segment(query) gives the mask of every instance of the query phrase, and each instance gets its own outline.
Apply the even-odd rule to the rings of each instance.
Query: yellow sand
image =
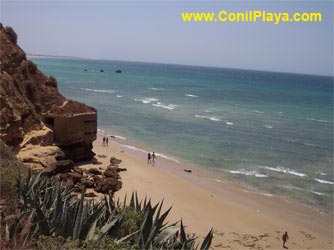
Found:
[[[206,177],[197,169],[192,167],[193,173],[187,173],[183,171],[184,167],[173,162],[159,157],[153,167],[145,162],[145,153],[133,151],[111,142],[108,147],[102,147],[100,137],[94,144],[94,151],[98,160],[104,164],[98,165],[85,164],[83,168],[99,167],[106,168],[111,156],[123,160],[119,166],[128,170],[120,173],[124,187],[114,195],[122,200],[127,192],[129,198],[133,190],[137,190],[139,197],[143,199],[147,195],[154,203],[164,199],[164,208],[173,207],[167,221],[172,223],[182,219],[188,233],[195,233],[203,238],[212,226],[215,232],[212,247],[216,249],[282,249],[282,233],[287,230],[290,238],[286,245],[291,249],[333,249],[333,214],[322,214],[315,210],[283,198],[266,196],[251,190],[242,189],[228,183],[213,182],[209,173]],[[102,155],[108,156],[106,158],[98,157]]]

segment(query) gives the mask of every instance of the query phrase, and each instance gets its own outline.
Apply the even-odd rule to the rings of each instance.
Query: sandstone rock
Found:
[[[108,156],[104,155],[97,155],[97,157],[102,158],[106,158]]]
[[[81,183],[83,187],[84,186],[87,188],[93,188],[97,185],[96,184],[93,179],[92,179],[85,178],[81,179]]]
[[[113,168],[109,167],[104,171],[103,175],[104,173],[104,176],[108,178],[109,177],[115,178],[119,179],[120,177],[118,173],[117,168]]]
[[[99,170],[95,168],[91,168],[85,171],[87,174],[99,175],[102,175],[102,172]]]
[[[110,160],[110,165],[113,166],[117,165],[121,163],[121,160],[114,157],[111,157]]]
[[[71,173],[67,173],[66,176],[67,179],[71,179],[72,180],[74,184],[81,183],[81,179],[84,177],[80,174],[75,172],[69,172]]]
[[[85,197],[97,197],[97,195],[95,193],[91,192],[87,192],[85,195]]]
[[[50,164],[49,165],[46,169],[42,170],[42,175],[52,177],[50,176],[56,175],[60,173],[66,173],[72,170],[74,166],[74,163],[70,160],[65,160],[61,161],[57,161]],[[80,176],[82,176],[81,174]]]
[[[35,64],[27,59],[25,53],[16,43],[16,35],[12,28],[4,28],[0,23],[0,41],[1,47],[0,51],[1,65],[0,106],[1,113],[0,118],[0,139],[4,141],[7,145],[18,146],[21,150],[28,145],[49,146],[56,144],[64,153],[66,157],[60,156],[55,160],[62,160],[69,159],[75,162],[90,159],[94,156],[92,149],[92,142],[96,139],[97,121],[97,117],[96,110],[76,101],[68,100],[59,93],[56,80],[53,76],[47,77],[39,70]],[[32,164],[44,164],[48,165],[49,159],[45,160],[40,160],[27,163]]]
[[[106,194],[110,191],[108,190],[113,190],[114,193],[122,188],[122,182],[120,181],[116,178],[101,178],[97,184],[96,188],[94,189],[97,193],[98,192]]]
[[[84,173],[83,169],[82,169],[79,167],[75,167],[74,166],[73,171],[82,175],[83,175],[83,171]]]

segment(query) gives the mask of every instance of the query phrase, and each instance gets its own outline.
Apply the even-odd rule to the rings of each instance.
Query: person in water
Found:
[[[147,158],[147,163],[150,164],[151,162],[151,155],[152,154],[148,153]]]
[[[155,152],[154,151],[152,154],[152,162],[154,165],[156,158]]]
[[[287,249],[287,247],[285,245],[286,242],[288,241],[289,237],[287,232],[285,232],[282,237],[283,243],[283,248]]]

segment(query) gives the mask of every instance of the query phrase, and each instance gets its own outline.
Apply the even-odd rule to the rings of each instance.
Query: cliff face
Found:
[[[14,31],[10,28],[4,28],[0,23],[0,41],[1,71],[0,104],[1,111],[0,122],[0,139],[9,145],[15,146],[18,151],[22,161],[38,163],[45,167],[41,162],[49,162],[67,159],[73,160],[74,162],[91,158],[95,155],[92,151],[92,142],[96,139],[97,123],[97,114],[95,109],[78,102],[68,100],[60,94],[57,88],[57,83],[55,77],[48,77],[38,70],[37,66],[26,58],[24,51],[16,44],[17,37]],[[50,151],[50,154],[43,158],[46,158],[53,154],[52,158],[45,160],[31,159],[34,146],[45,147],[43,151]],[[35,158],[41,157],[35,149]]]

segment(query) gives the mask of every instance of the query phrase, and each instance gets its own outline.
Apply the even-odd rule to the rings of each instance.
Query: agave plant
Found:
[[[12,243],[12,247],[17,245],[20,242],[23,248],[30,245],[32,241],[42,235],[52,237],[62,237],[66,239],[78,240],[82,242],[89,241],[99,241],[109,236],[117,244],[122,244],[126,243],[141,249],[195,249],[199,247],[195,245],[195,237],[190,238],[186,236],[185,229],[182,220],[180,224],[176,223],[168,225],[165,221],[171,209],[171,207],[162,213],[163,204],[163,200],[153,206],[150,200],[139,201],[137,193],[133,191],[128,207],[125,195],[123,203],[118,199],[116,202],[110,197],[105,196],[101,201],[97,203],[85,200],[85,189],[83,189],[80,197],[75,199],[72,195],[72,190],[62,186],[60,182],[43,177],[39,175],[33,175],[30,171],[24,182],[20,175],[18,179],[18,184],[20,191],[20,208],[16,215],[10,220],[1,212],[1,221],[2,225],[0,233],[2,242]],[[199,249],[209,249],[213,235],[212,229],[205,238]],[[128,221],[129,213],[137,215],[130,233],[125,228]]]

